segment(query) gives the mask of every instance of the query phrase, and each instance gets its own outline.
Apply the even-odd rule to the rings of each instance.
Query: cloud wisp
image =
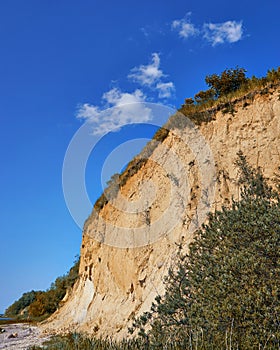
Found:
[[[170,81],[171,82],[165,82],[167,83],[161,82],[157,83],[156,88],[156,89],[158,92],[158,97],[162,99],[166,99],[170,98],[175,90],[175,88],[174,83]]]
[[[180,37],[186,39],[188,38],[199,34],[199,30],[191,23],[189,18],[190,14],[190,12],[187,16],[187,18],[185,18],[178,20],[174,20],[172,23],[171,28],[177,31],[178,31]]]
[[[147,98],[142,89],[147,88],[157,93],[159,98],[165,100],[171,97],[175,90],[174,82],[168,81],[163,81],[166,76],[160,68],[160,57],[158,53],[153,53],[151,61],[148,65],[142,65],[133,68],[127,78],[141,85],[141,89],[137,89],[133,92],[125,92],[116,87],[104,93],[102,97],[102,102],[100,106],[87,103],[80,106],[76,115],[77,119],[83,120],[92,124],[93,135],[102,135],[112,131],[117,131],[123,126],[129,124],[150,122],[153,118],[152,111],[147,105]]]
[[[232,21],[227,21],[223,23],[210,23],[204,24],[204,38],[207,40],[214,46],[218,44],[222,44],[226,42],[233,43],[238,41],[241,40],[243,33],[242,22]]]
[[[129,124],[151,121],[152,115],[151,110],[145,105],[146,97],[141,90],[137,89],[133,93],[123,92],[119,88],[114,88],[103,94],[102,99],[104,103],[104,108],[86,103],[81,106],[80,107],[77,114],[77,118],[91,123],[93,128],[93,135],[101,135],[113,131],[118,131],[120,127]]]
[[[147,87],[153,91],[157,92],[160,99],[166,99],[171,97],[175,90],[174,82],[168,81],[163,81],[167,76],[160,68],[160,57],[158,53],[153,53],[151,63],[137,67],[132,68],[128,78],[144,87]]]
[[[144,86],[151,86],[157,81],[164,76],[163,72],[159,69],[160,63],[160,58],[158,53],[153,53],[152,56],[152,61],[150,64],[146,65],[141,65],[138,67],[134,67],[131,71],[131,72],[128,76],[128,78],[134,81],[139,83]]]
[[[204,23],[200,29],[193,24],[190,19],[191,14],[190,12],[182,19],[178,19],[173,21],[171,25],[171,29],[177,31],[180,38],[184,39],[188,39],[194,36],[198,36],[207,41],[213,46],[220,44],[230,43],[234,43],[240,41],[243,37],[243,25],[242,21],[237,21],[233,20],[220,23]]]

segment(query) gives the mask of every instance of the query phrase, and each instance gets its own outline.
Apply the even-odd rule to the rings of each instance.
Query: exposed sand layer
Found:
[[[1,325],[0,328],[2,330],[0,333],[0,349],[19,350],[23,350],[27,349],[31,346],[35,345],[40,346],[44,341],[48,340],[51,336],[49,335],[43,334],[39,327],[28,324],[22,324],[17,324]]]

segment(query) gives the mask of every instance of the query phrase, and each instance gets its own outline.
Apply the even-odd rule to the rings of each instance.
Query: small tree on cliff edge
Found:
[[[180,344],[175,349],[192,349],[196,346],[201,349],[280,349],[280,201],[279,192],[269,187],[260,170],[254,170],[248,165],[244,156],[240,153],[237,163],[242,172],[240,182],[243,187],[241,200],[233,203],[230,209],[225,208],[210,215],[209,222],[196,235],[190,247],[189,254],[184,256],[180,255],[176,266],[170,270],[166,283],[166,293],[164,297],[158,297],[150,313],[144,314],[140,321],[140,325],[149,322],[151,327],[149,332],[142,331],[151,344],[153,349],[161,349],[168,344]]]
[[[239,89],[242,85],[246,84],[248,80],[245,75],[246,71],[244,68],[240,68],[238,67],[234,69],[233,68],[224,70],[220,75],[215,74],[207,76],[206,75],[205,81],[210,88],[210,89],[214,90],[216,98],[220,97],[221,96],[226,95]]]

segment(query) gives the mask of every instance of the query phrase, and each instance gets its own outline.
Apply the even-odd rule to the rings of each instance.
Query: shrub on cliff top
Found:
[[[248,80],[245,75],[246,69],[238,67],[234,69],[233,68],[224,70],[220,75],[215,74],[206,76],[205,81],[210,88],[214,91],[217,98],[221,96],[226,95],[239,89],[241,86],[246,84]]]
[[[211,88],[207,90],[198,92],[193,98],[186,98],[184,103],[179,110],[196,124],[200,124],[204,122],[208,122],[212,120],[212,114],[220,110],[226,113],[234,114],[233,106],[240,98],[242,99],[247,98],[246,104],[249,104],[257,93],[264,94],[270,93],[269,89],[273,86],[278,86],[280,82],[280,68],[268,70],[267,75],[264,77],[258,78],[254,76],[247,78],[245,74],[247,70],[237,67],[224,70],[221,74],[214,74],[206,76],[205,82]]]

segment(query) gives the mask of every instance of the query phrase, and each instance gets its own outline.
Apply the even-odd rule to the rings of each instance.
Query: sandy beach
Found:
[[[17,350],[25,350],[34,345],[42,345],[42,343],[50,338],[51,336],[43,334],[43,333],[39,327],[28,324],[23,323],[19,324],[13,324],[1,325],[0,328],[2,330],[0,333],[0,349]]]

